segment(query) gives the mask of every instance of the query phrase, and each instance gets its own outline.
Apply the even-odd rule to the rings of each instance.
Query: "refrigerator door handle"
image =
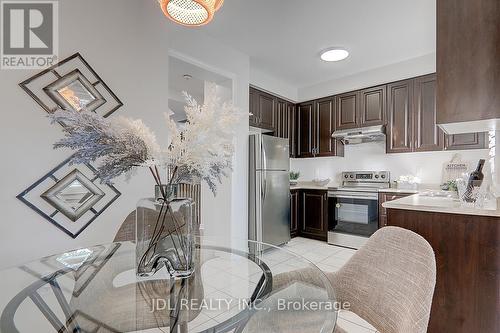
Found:
[[[262,159],[262,164],[263,170],[267,170],[267,159],[265,147],[263,142],[261,139],[261,143]]]
[[[263,172],[262,181],[262,202],[264,202],[266,197],[267,187],[267,176],[265,172]]]

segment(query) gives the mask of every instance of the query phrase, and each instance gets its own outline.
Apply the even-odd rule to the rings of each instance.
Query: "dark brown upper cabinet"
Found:
[[[344,145],[331,137],[335,129],[335,108],[334,97],[316,100],[315,109],[316,134],[315,155],[318,156],[344,156]]]
[[[266,130],[275,131],[275,118],[277,98],[269,94],[254,88],[250,87],[249,95],[250,101],[250,114],[249,122],[250,126],[258,127]]]
[[[356,91],[339,95],[335,97],[336,103],[336,130],[350,129],[358,127],[359,123],[358,119],[359,115],[359,92]]]
[[[481,149],[488,148],[487,141],[488,133],[464,133],[466,134],[447,135],[445,142],[445,150],[460,150],[477,149]]]
[[[259,100],[258,102],[259,96],[259,92],[256,90],[250,87],[249,92],[249,101],[250,105],[249,109],[250,113],[249,120],[250,126],[258,127],[259,125],[260,120]]]
[[[276,99],[271,95],[264,93],[260,93],[259,96],[260,123],[259,127],[268,129],[275,130],[275,121],[274,119],[275,115]]]
[[[288,115],[289,123],[289,142],[290,157],[294,158],[297,157],[297,118],[296,105],[288,102],[286,106]]]
[[[483,0],[479,1],[463,0],[437,0],[437,97],[438,108],[437,123],[441,124],[500,118],[500,9],[499,0]]]
[[[415,78],[414,89],[414,151],[438,151],[444,149],[444,143],[445,139],[444,132],[437,126],[436,121],[437,112],[436,111],[436,74],[434,74]]]
[[[298,157],[314,157],[314,144],[313,140],[315,133],[316,126],[314,124],[314,101],[303,103],[297,106],[297,153]]]
[[[335,129],[335,109],[334,98],[331,97],[299,104],[297,108],[298,130],[297,136],[298,140],[298,157],[336,156],[344,156],[343,144],[330,137]]]
[[[374,87],[360,91],[359,95],[360,101],[360,114],[358,118],[359,123],[360,127],[383,125],[385,124],[386,110],[386,104],[387,100],[386,96],[387,86],[383,84],[383,86]]]
[[[405,80],[393,83],[392,83],[387,86],[387,91],[388,109],[387,116],[388,120],[387,127],[387,146],[386,151],[389,153],[394,153],[411,152],[413,149],[412,135],[413,117],[413,108],[414,80]]]

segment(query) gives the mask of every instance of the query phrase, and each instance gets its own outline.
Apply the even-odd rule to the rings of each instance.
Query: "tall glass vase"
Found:
[[[172,277],[177,278],[187,278],[193,274],[195,267],[194,239],[197,228],[194,224],[193,213],[193,200],[179,196],[179,185],[165,185],[156,189],[157,194],[156,198],[149,198],[140,200],[136,209],[136,254],[137,274],[142,277],[152,276],[160,269],[165,266]]]

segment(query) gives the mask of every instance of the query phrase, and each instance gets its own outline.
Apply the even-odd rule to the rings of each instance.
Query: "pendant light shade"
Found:
[[[179,24],[186,26],[199,26],[207,24],[212,20],[215,13],[223,4],[224,0],[160,0],[161,7],[165,15],[170,19]]]

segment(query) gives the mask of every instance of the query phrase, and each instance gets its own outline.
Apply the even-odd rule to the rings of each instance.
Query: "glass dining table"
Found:
[[[0,333],[31,332],[203,332],[329,332],[334,332],[338,311],[333,289],[324,273],[307,260],[291,252],[275,247],[250,241],[231,242],[236,246],[220,246],[221,242],[215,239],[201,237],[197,239],[195,273],[188,279],[171,279],[165,268],[149,278],[137,277],[135,244],[131,242],[114,243],[79,249],[40,259],[18,267],[0,271]]]

